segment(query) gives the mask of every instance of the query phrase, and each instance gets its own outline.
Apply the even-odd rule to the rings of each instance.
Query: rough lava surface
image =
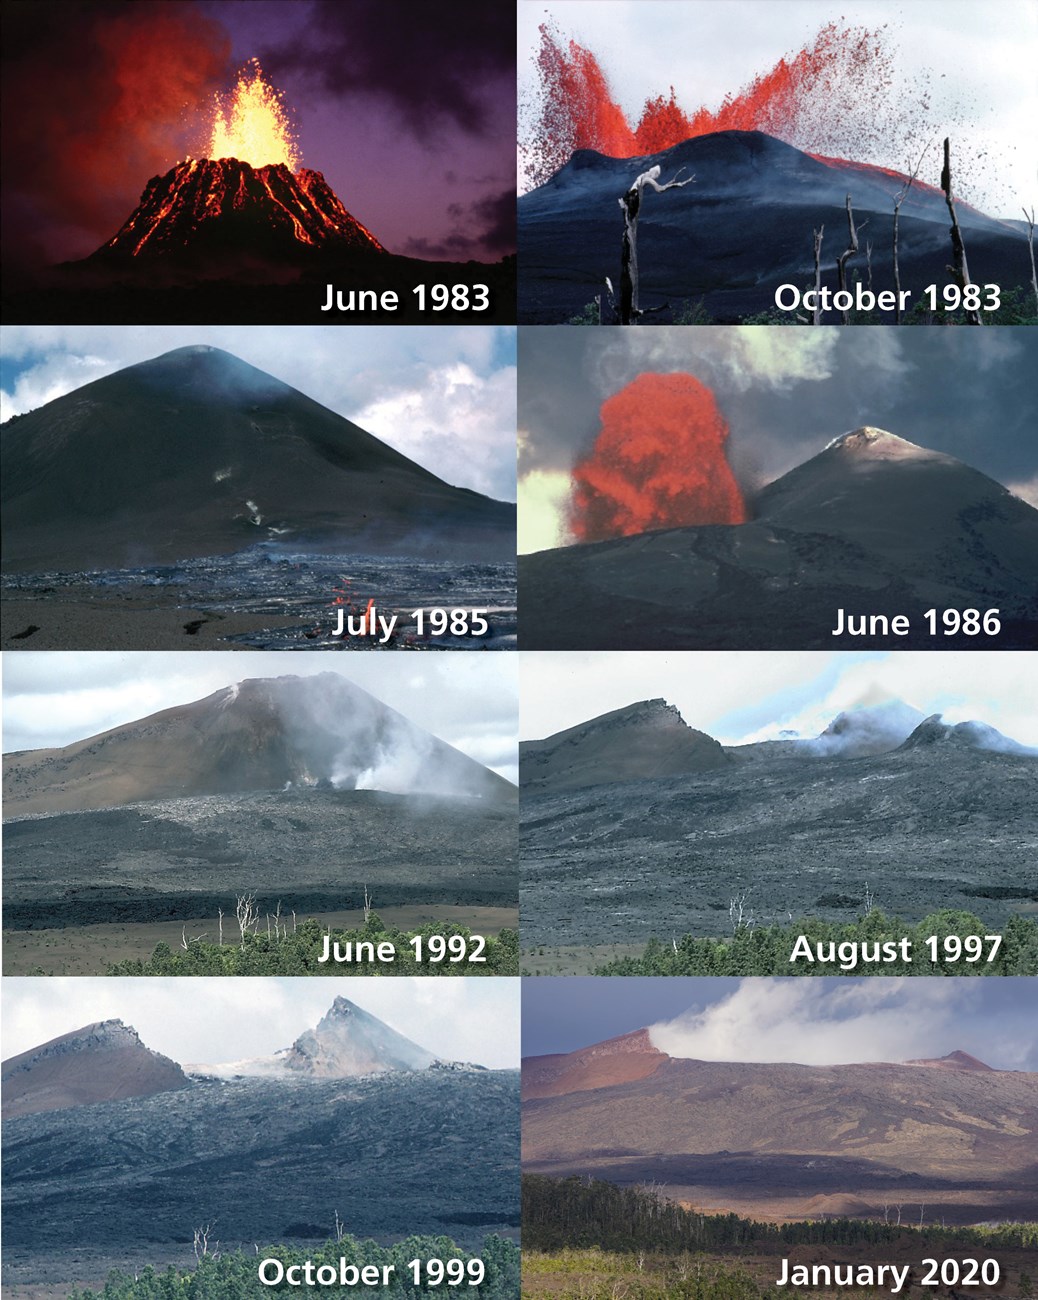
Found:
[[[998,610],[998,648],[1028,648],[1034,644],[1038,622],[1038,510],[989,477],[948,455],[920,447],[897,435],[866,425],[831,441],[821,452],[768,485],[749,501],[749,522],[741,525],[669,528],[587,545],[562,547],[519,557],[523,645],[530,649],[697,649],[824,649],[891,645],[889,621],[900,614],[909,620],[908,630],[895,638],[899,648],[987,648],[991,636],[945,630],[943,610]],[[841,609],[845,620],[885,616],[887,626],[834,635]],[[925,612],[937,610],[938,636],[932,636]]]

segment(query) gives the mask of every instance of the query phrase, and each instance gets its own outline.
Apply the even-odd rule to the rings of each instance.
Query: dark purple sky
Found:
[[[6,8],[4,54],[4,176],[7,249],[23,259],[51,261],[86,256],[113,234],[133,210],[148,179],[199,148],[215,92],[229,89],[244,61],[257,56],[270,80],[281,90],[298,132],[304,166],[322,172],[346,206],[390,251],[431,258],[495,260],[514,249],[515,21],[509,6],[464,0],[437,5],[415,0],[153,0],[38,0]]]

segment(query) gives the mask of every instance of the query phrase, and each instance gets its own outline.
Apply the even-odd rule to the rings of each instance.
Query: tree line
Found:
[[[277,1259],[286,1267],[312,1261],[315,1268],[323,1264],[338,1267],[340,1257],[355,1265],[395,1266],[390,1285],[373,1287],[325,1285],[318,1287],[322,1300],[442,1300],[460,1294],[460,1287],[415,1285],[408,1262],[414,1259],[481,1259],[485,1266],[485,1279],[479,1286],[464,1285],[464,1294],[483,1300],[518,1300],[521,1252],[512,1241],[490,1234],[479,1252],[466,1252],[447,1236],[413,1236],[385,1248],[370,1240],[360,1241],[350,1236],[333,1239],[316,1248],[281,1245],[257,1248],[250,1254],[240,1249],[225,1253],[207,1246],[192,1269],[170,1267],[160,1273],[148,1265],[133,1276],[115,1269],[99,1291],[84,1288],[72,1291],[68,1300],[239,1300],[270,1295],[300,1294],[301,1287],[283,1282],[272,1286],[262,1284],[257,1276],[260,1260]]]
[[[504,928],[498,936],[487,936],[481,962],[428,960],[429,940],[434,937],[464,939],[467,951],[472,949],[472,930],[453,923],[434,922],[418,929],[406,931],[385,925],[376,912],[370,911],[364,925],[356,929],[332,929],[313,919],[289,926],[278,918],[266,933],[245,927],[230,942],[219,944],[185,936],[179,949],[164,942],[157,944],[149,960],[131,959],[108,965],[106,975],[129,976],[157,975],[174,976],[381,974],[385,975],[519,975],[518,931]],[[372,942],[376,945],[392,942],[396,955],[393,961],[365,961],[361,964],[317,961],[325,948],[325,935],[344,952],[346,943]],[[411,941],[420,935],[424,960],[419,964]]]
[[[829,921],[814,917],[784,925],[755,926],[751,923],[738,925],[730,937],[697,937],[689,933],[666,942],[652,938],[641,956],[617,959],[596,968],[593,974],[612,976],[645,975],[703,975],[726,976],[775,975],[798,976],[824,975],[949,976],[1032,976],[1038,974],[1038,919],[1014,915],[1000,932],[967,911],[946,909],[931,914],[915,925],[875,910],[853,922]],[[896,943],[899,947],[895,961],[841,969],[839,962],[789,961],[801,935],[812,945]],[[933,964],[926,939],[937,935],[939,953],[946,937],[984,937],[1001,932],[1002,941],[993,960],[967,961],[965,957]],[[910,961],[903,959],[900,942],[907,937]],[[985,959],[992,945],[984,944]]]

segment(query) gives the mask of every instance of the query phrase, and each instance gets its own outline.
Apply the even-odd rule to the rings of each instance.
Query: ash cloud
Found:
[[[46,263],[86,256],[116,231],[137,202],[146,179],[167,170],[200,140],[205,112],[229,70],[230,40],[220,24],[206,15],[194,1],[142,0],[130,5],[110,0],[36,0],[31,4],[5,5],[5,43],[2,63],[5,261],[16,248],[19,261]]]
[[[957,330],[842,330],[839,326],[805,330],[758,327],[662,327],[638,330],[578,330],[562,327],[523,331],[520,337],[519,427],[522,431],[520,476],[539,470],[568,473],[595,440],[600,403],[645,370],[691,372],[713,390],[730,428],[729,458],[741,487],[749,494],[821,451],[831,437],[866,424],[884,428],[923,446],[950,454],[1003,483],[1031,485],[1035,472],[1033,429],[1038,402],[1038,340],[1026,326],[976,332]]]
[[[428,260],[466,260],[497,256],[502,257],[515,252],[516,243],[516,215],[514,190],[506,190],[488,195],[467,204],[453,203],[448,206],[448,216],[457,224],[453,233],[441,240],[431,240],[424,236],[409,238],[401,250],[405,255]]]
[[[410,130],[428,139],[446,125],[478,136],[488,129],[491,117],[487,109],[509,94],[514,104],[515,21],[505,7],[485,4],[480,0],[459,0],[447,6],[431,7],[420,0],[388,5],[376,0],[353,0],[346,6],[335,0],[314,0],[305,32],[293,39],[261,50],[260,61],[275,81],[290,75],[311,80],[328,96],[343,99],[359,95],[376,98],[400,115]]]

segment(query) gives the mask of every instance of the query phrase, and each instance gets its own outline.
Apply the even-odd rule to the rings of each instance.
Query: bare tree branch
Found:
[[[637,223],[642,200],[643,189],[647,186],[659,193],[675,188],[680,188],[694,181],[694,176],[679,181],[680,169],[672,180],[663,184],[659,183],[661,168],[657,165],[638,176],[628,190],[618,201],[624,213],[624,228],[622,248],[619,316],[621,325],[636,324],[638,317],[644,313],[638,306]]]

